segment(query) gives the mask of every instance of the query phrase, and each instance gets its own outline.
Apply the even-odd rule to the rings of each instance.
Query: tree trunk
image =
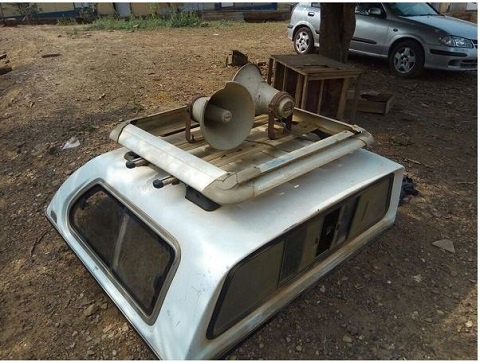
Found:
[[[349,45],[354,33],[355,27],[355,3],[321,3],[321,16],[320,37],[319,41],[320,45],[319,54],[344,63],[347,62]]]
[[[319,45],[319,54],[328,58],[339,61],[343,63],[347,63],[349,45],[354,33],[356,21],[355,20],[355,3],[321,3],[321,19]],[[322,112],[325,116],[336,118],[337,114],[338,104],[341,94],[343,83],[343,79],[332,79],[325,82],[325,95],[324,102],[325,106]]]

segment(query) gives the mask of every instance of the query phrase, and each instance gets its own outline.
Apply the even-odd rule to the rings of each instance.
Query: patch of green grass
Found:
[[[174,28],[195,27],[199,27],[204,24],[203,19],[193,12],[173,12],[165,16],[160,16],[154,15],[146,17],[131,17],[128,19],[120,19],[112,17],[103,17],[94,21],[90,27],[90,29],[101,30],[124,30],[147,29],[151,29],[163,27]]]
[[[166,22],[168,27],[176,28],[181,27],[196,27],[201,26],[203,22],[202,18],[197,15],[196,13],[192,12],[173,12],[166,17]]]
[[[72,18],[68,18],[64,17],[62,18],[57,20],[57,25],[60,26],[67,26],[76,25],[78,24],[76,20]]]
[[[219,20],[213,21],[211,22],[211,26],[216,28],[231,27],[235,25],[243,24],[242,22],[229,20],[221,19],[223,20]]]

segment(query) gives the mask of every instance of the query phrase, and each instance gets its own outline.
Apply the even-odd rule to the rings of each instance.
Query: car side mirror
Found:
[[[377,16],[381,17],[382,15],[382,10],[379,8],[371,8],[370,10],[369,8],[368,14],[373,16]]]

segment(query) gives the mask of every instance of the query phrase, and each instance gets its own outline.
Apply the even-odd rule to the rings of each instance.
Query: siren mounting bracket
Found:
[[[291,97],[290,94],[284,91],[279,91],[281,92],[276,93],[272,99],[268,106],[268,128],[267,130],[269,139],[273,140],[277,138],[275,134],[275,110],[279,101],[285,97]],[[285,124],[283,129],[291,132],[293,113],[293,111],[289,116],[284,119],[283,120]]]
[[[185,138],[187,142],[192,143],[198,142],[203,140],[203,138],[197,139],[196,140],[193,134],[191,134],[192,120],[193,122],[192,108],[195,101],[205,96],[201,95],[195,95],[191,100],[187,105],[187,106],[186,110],[189,116],[189,117],[186,118],[185,123]]]

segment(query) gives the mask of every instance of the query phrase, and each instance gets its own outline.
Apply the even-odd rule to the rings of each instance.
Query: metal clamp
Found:
[[[199,141],[201,140],[196,140],[192,133],[191,132],[191,127],[192,121],[196,121],[192,118],[192,111],[193,105],[195,101],[205,96],[201,95],[197,95],[192,98],[192,100],[187,104],[187,108],[186,110],[189,115],[185,122],[185,137],[188,143],[194,143]]]
[[[276,139],[274,124],[275,124],[275,109],[280,100],[286,97],[291,97],[289,93],[284,91],[280,91],[272,97],[271,101],[268,106],[268,136],[271,140]],[[285,129],[291,131],[292,122],[292,118],[293,112],[290,116],[285,119]]]

